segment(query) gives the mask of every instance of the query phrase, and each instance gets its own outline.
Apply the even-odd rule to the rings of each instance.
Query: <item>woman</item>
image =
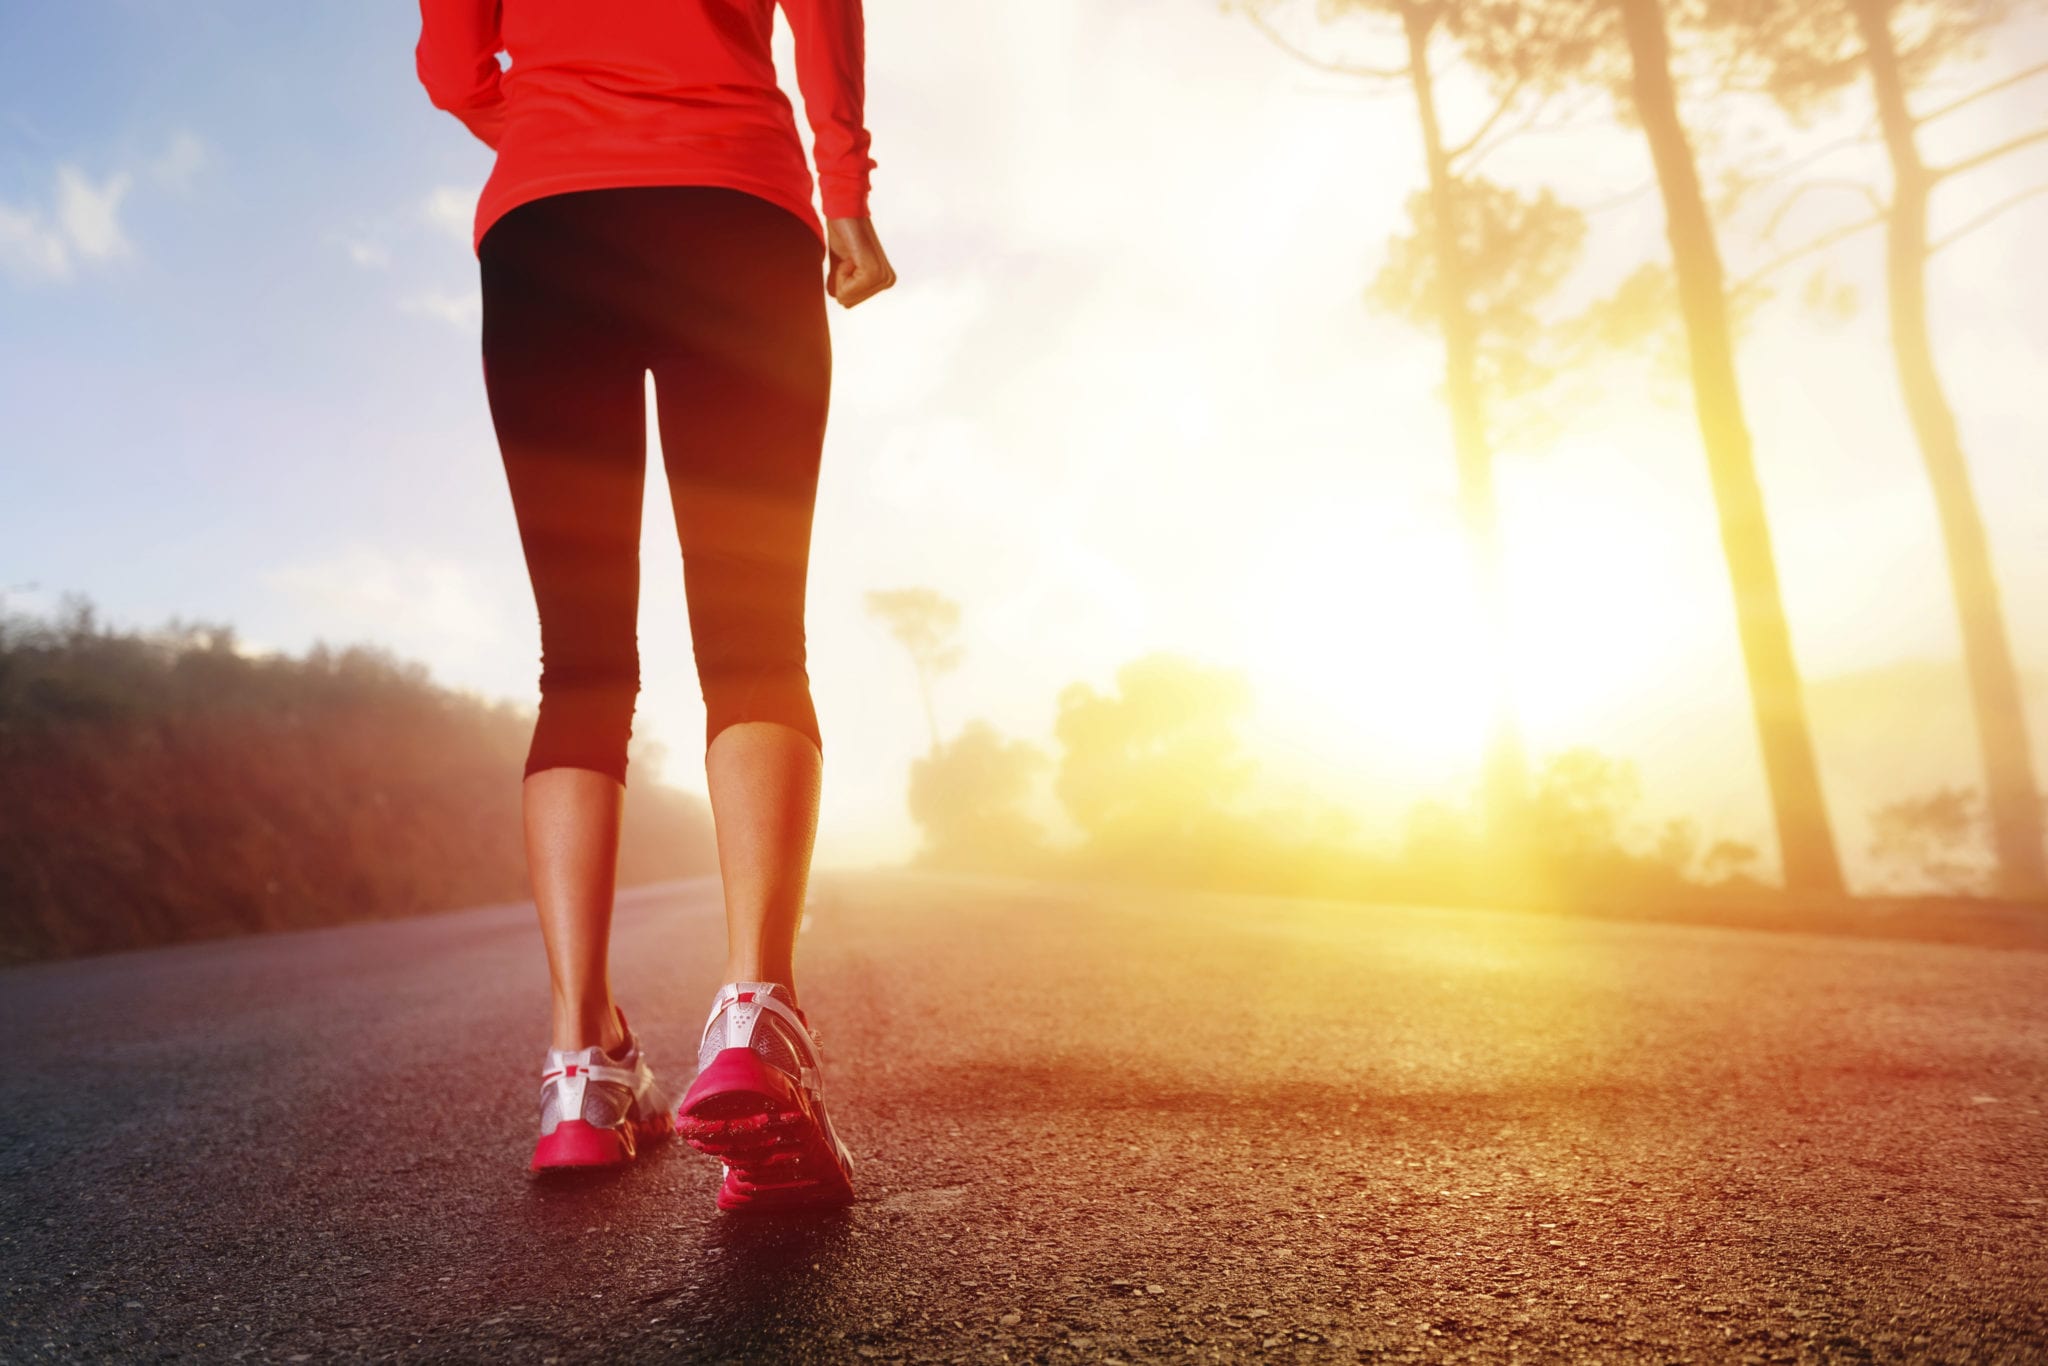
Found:
[[[770,54],[774,0],[424,0],[416,70],[434,105],[456,116],[498,155],[477,207],[472,239],[481,277],[483,378],[541,624],[540,711],[524,771],[524,838],[552,981],[552,1034],[533,1169],[618,1165],[673,1129],[724,1163],[720,1208],[850,1200],[850,1159],[825,1110],[816,1043],[794,993],[792,959],[815,833],[823,750],[805,666],[804,591],[832,363],[825,296],[851,308],[895,281],[868,216],[870,138],[863,124],[863,19],[860,0],[780,0],[792,32],[825,220],[812,211],[811,174]],[[690,627],[707,714],[706,763],[726,904],[729,952],[701,1041],[696,1079],[672,1118],[608,982],[608,937],[631,721],[640,684],[636,631],[645,441],[644,374],[652,370],[664,466],[683,555]]]

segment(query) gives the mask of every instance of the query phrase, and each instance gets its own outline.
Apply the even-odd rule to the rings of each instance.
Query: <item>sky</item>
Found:
[[[1485,695],[1434,340],[1365,299],[1423,170],[1408,99],[1304,66],[1212,0],[1042,0],[1029,6],[869,0],[866,17],[874,218],[900,283],[854,310],[831,309],[836,376],[810,570],[809,658],[827,756],[818,863],[891,862],[915,847],[904,784],[929,735],[908,657],[863,605],[870,590],[929,585],[962,604],[964,660],[935,690],[941,730],[978,718],[1049,749],[1059,690],[1077,680],[1108,692],[1120,664],[1158,649],[1247,674],[1257,702],[1244,734],[1268,792],[1342,802],[1391,839],[1415,800],[1459,793],[1479,766]],[[371,642],[422,662],[445,685],[532,704],[539,633],[481,383],[471,215],[492,154],[417,85],[418,8],[392,0],[316,5],[1,2],[9,41],[0,49],[0,589],[15,610],[47,611],[79,592],[119,626],[226,622],[251,650]],[[1708,834],[1772,846],[1703,457],[1687,402],[1625,363],[1601,371],[1557,438],[1502,450],[1498,467],[1520,717],[1537,758],[1591,744],[1640,766],[1647,818],[1688,815]],[[1871,802],[1942,782],[1977,783],[1941,541],[1889,366],[1874,233],[1823,258],[1862,298],[1846,320],[1799,307],[1797,274],[1744,334],[1740,370],[1798,658],[1818,700],[1878,693],[1897,705],[1816,707],[1825,781],[1854,871]],[[1931,278],[1938,357],[1962,426],[2022,667],[2048,671],[2048,480],[2042,477],[2038,378],[2048,371],[2047,197],[2017,208],[1937,257]],[[1587,301],[1663,250],[1661,214],[1643,145],[1594,102],[1490,155],[1489,175],[1591,208],[1588,250],[1559,304]],[[639,731],[668,747],[662,780],[702,793],[702,713],[665,490],[648,482]],[[1859,100],[1794,132],[1731,102],[1693,110],[1707,156],[1824,145],[1868,124]],[[2048,103],[2041,81],[1943,120],[1928,144],[1935,157],[2001,140]],[[1871,152],[1847,148],[1779,231],[1782,244],[1858,215]],[[1938,230],[2048,175],[2041,147],[1940,192]],[[2006,37],[1979,71],[2010,72],[2048,52],[2039,28]],[[1483,94],[1452,70],[1443,93],[1453,137],[1484,114]],[[1385,56],[1369,33],[1289,27],[1330,54]],[[1724,244],[1736,270],[1772,254],[1751,226]],[[2035,684],[2033,734],[2048,772],[2048,699]],[[778,18],[777,62],[794,101],[789,34]]]

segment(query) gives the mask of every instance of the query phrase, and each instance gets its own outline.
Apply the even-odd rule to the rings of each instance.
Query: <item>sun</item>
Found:
[[[1454,508],[1439,500],[1340,501],[1290,509],[1262,531],[1262,544],[1243,561],[1235,597],[1220,606],[1223,647],[1251,679],[1268,730],[1296,733],[1324,751],[1329,760],[1440,776],[1467,771],[1483,753],[1503,671],[1507,698],[1532,751],[1614,739],[1612,722],[1621,710],[1653,705],[1711,639],[1711,599],[1702,607],[1702,566],[1690,565],[1654,505],[1635,506],[1632,490],[1593,484],[1568,465],[1551,482],[1529,479],[1503,499],[1506,630],[1497,644],[1487,625],[1468,541]]]
[[[1469,564],[1456,531],[1392,510],[1329,505],[1290,512],[1265,545],[1242,565],[1241,590],[1227,621],[1235,657],[1250,677],[1262,708],[1324,733],[1333,750],[1362,750],[1404,767],[1450,766],[1465,761],[1484,735],[1490,708],[1485,639]]]

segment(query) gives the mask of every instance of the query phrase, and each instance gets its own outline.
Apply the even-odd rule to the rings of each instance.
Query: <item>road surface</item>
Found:
[[[1249,897],[862,872],[816,876],[800,960],[863,1200],[838,1217],[761,1221],[714,1211],[715,1164],[673,1142],[626,1174],[547,1184],[529,1178],[546,981],[530,908],[518,905],[0,972],[0,1359],[910,1361],[2039,1360],[2048,1355],[2048,953],[1497,912],[1365,908]],[[715,882],[700,880],[621,898],[616,985],[665,1082],[685,1085],[720,951]]]

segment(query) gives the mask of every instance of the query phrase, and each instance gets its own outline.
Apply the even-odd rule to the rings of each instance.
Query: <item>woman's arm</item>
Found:
[[[869,154],[870,136],[864,125],[864,24],[861,0],[779,0],[789,20],[794,41],[798,84],[813,134],[813,150],[825,218],[858,218],[868,216],[869,171],[876,163]]]
[[[495,151],[504,128],[505,102],[500,86],[501,71],[496,55],[500,48],[499,15],[501,0],[420,0],[422,27],[416,50],[416,71],[434,106],[454,114],[476,136]]]

